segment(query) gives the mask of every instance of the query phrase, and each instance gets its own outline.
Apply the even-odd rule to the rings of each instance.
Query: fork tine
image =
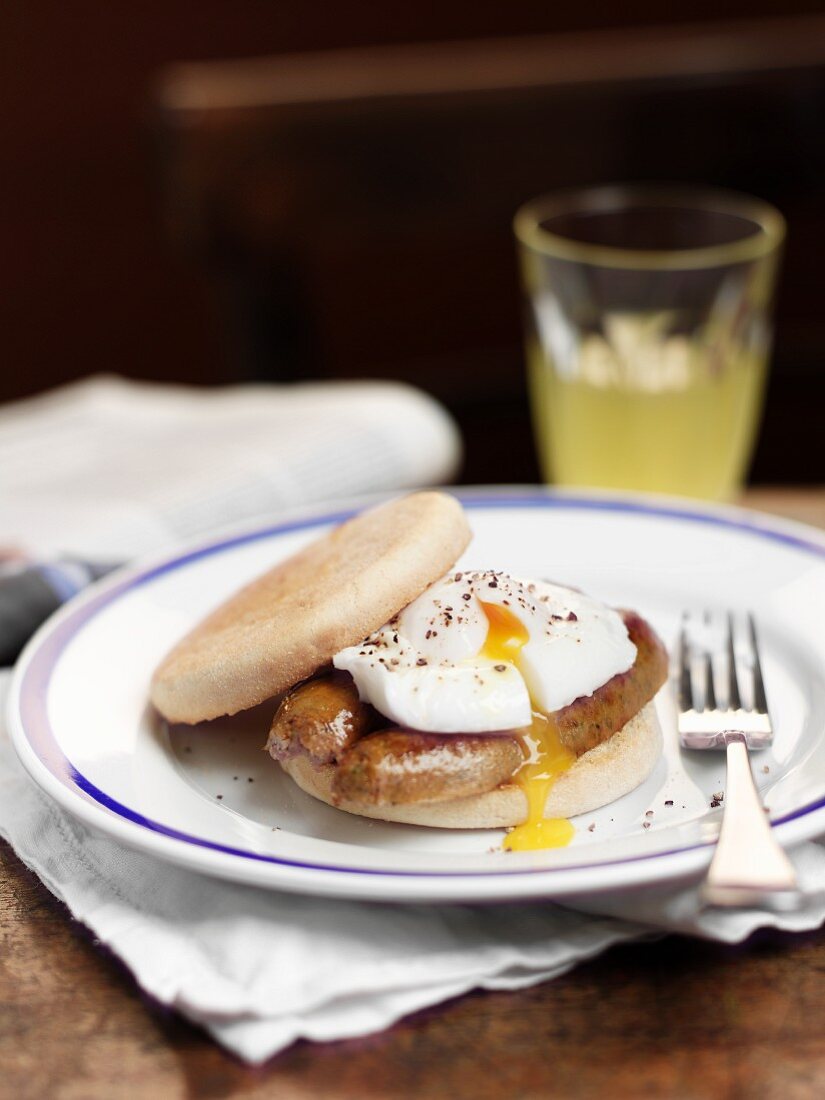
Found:
[[[705,704],[704,709],[707,711],[712,710],[716,710],[717,705],[714,687],[714,676],[712,659],[709,651],[706,651],[704,657],[705,679],[706,686],[705,691]]]
[[[748,616],[749,630],[752,650],[753,670],[753,709],[758,713],[768,714],[768,710],[758,646],[754,616],[750,612]]]
[[[732,710],[741,709],[741,700],[737,677],[734,647],[733,615],[729,612],[727,616],[727,649],[729,670],[728,671],[728,707]]]
[[[680,670],[679,679],[679,704],[682,711],[694,710],[694,704],[690,663],[689,647],[687,637],[687,615],[682,618],[679,647]]]

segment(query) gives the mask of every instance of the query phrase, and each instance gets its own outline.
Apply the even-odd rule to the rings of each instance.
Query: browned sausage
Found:
[[[394,729],[374,733],[361,739],[343,754],[336,769],[333,782],[334,799],[375,806],[444,801],[483,793],[493,789],[511,776],[525,758],[520,744],[510,737],[469,734],[442,735]]]
[[[273,720],[266,747],[275,760],[285,759],[303,750],[316,763],[331,763],[338,759],[342,752],[376,724],[376,714],[372,708],[360,701],[354,682],[348,673],[335,672],[330,675],[307,682],[292,690],[282,702]]]
[[[519,740],[504,735],[490,736],[468,734],[444,735],[385,729],[362,739],[340,757],[333,785],[336,798],[374,806],[446,800],[484,793],[512,777],[525,758]],[[634,612],[622,611],[622,616],[638,653],[632,667],[624,673],[618,674],[589,696],[579,698],[555,714],[562,743],[579,757],[620,730],[656,693],[667,677],[668,660],[665,648],[649,624]]]
[[[613,677],[589,696],[582,696],[555,714],[561,743],[578,756],[607,740],[624,726],[645,704],[651,700],[668,677],[668,658],[666,649],[650,625],[635,612],[621,611],[630,639],[637,648],[637,657],[630,669]]]

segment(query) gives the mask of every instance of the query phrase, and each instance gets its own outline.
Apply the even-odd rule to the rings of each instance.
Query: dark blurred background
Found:
[[[766,420],[752,476],[755,481],[824,481],[825,461],[818,416],[825,396],[825,316],[820,293],[825,242],[825,16],[822,4],[773,0],[683,0],[665,8],[648,0],[562,6],[525,0],[489,5],[450,0],[431,5],[313,4],[256,0],[145,0],[140,4],[6,2],[0,11],[3,288],[0,311],[0,400],[14,399],[95,371],[206,384],[243,380],[367,376],[412,380],[440,397],[457,415],[467,438],[466,481],[515,481],[536,479],[523,376],[518,283],[509,222],[520,202],[554,187],[632,180],[676,180],[743,189],[776,203],[789,219],[789,238],[778,304],[776,352]]]

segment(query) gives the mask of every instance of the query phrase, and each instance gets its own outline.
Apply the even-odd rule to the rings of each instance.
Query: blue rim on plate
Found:
[[[11,724],[45,770],[66,789],[131,825],[179,842],[232,857],[307,871],[331,872],[338,875],[404,878],[471,878],[566,873],[667,858],[711,847],[711,842],[686,845],[673,849],[584,864],[463,871],[450,871],[355,868],[287,858],[221,844],[161,824],[116,801],[92,783],[61,751],[48,717],[47,700],[50,679],[61,653],[85,624],[126,593],[200,559],[258,540],[342,522],[359,510],[354,507],[270,525],[219,538],[147,566],[128,569],[95,585],[92,590],[75,598],[38,631],[20,658],[10,694]],[[788,522],[786,529],[768,517],[732,508],[702,509],[664,500],[577,495],[532,489],[525,491],[459,491],[455,492],[466,508],[502,509],[523,507],[646,515],[731,529],[787,546],[825,560],[825,544],[803,534],[807,528]],[[778,827],[825,808],[825,797],[798,808],[773,822]],[[15,737],[16,749],[28,771],[32,771]]]

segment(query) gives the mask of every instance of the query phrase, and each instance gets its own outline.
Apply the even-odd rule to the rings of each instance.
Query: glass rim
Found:
[[[598,187],[570,189],[542,195],[522,205],[514,215],[513,230],[521,245],[546,256],[595,266],[644,270],[673,270],[717,267],[759,259],[777,250],[785,238],[786,222],[779,210],[768,202],[741,192],[687,185],[651,184],[612,184]],[[753,231],[729,243],[691,248],[635,249],[581,241],[545,229],[541,223],[554,215],[619,211],[641,202],[649,206],[680,208],[685,211],[731,214],[752,223]]]

